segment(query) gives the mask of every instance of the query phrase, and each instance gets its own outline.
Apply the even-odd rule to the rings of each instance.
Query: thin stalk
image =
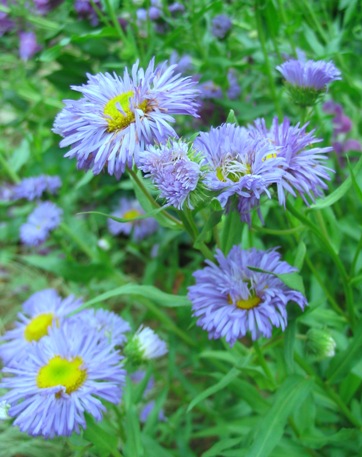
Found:
[[[183,223],[184,227],[194,242],[193,246],[203,254],[205,258],[215,262],[214,256],[211,250],[207,246],[204,242],[196,242],[199,233],[193,218],[192,213],[188,208],[183,209],[185,210],[179,211],[179,215]]]
[[[315,235],[321,242],[325,247],[333,260],[341,276],[347,308],[350,320],[351,327],[353,328],[355,324],[355,316],[353,298],[353,293],[349,285],[349,281],[350,279],[345,268],[338,255],[327,239],[321,234],[317,226],[313,223],[305,216],[293,207],[288,201],[286,206],[289,212],[295,217],[311,229],[311,230]]]
[[[105,0],[106,9],[118,34],[120,38],[123,42],[127,41],[126,37],[115,13],[114,9],[111,4],[110,0]]]
[[[59,225],[60,229],[64,231],[78,246],[92,261],[96,259],[96,256],[94,252],[89,248],[87,244],[83,242],[83,240],[79,237],[78,237],[64,222]]]
[[[11,168],[6,159],[3,155],[3,153],[4,152],[0,151],[0,162],[3,167],[9,176],[10,179],[15,183],[21,182],[20,181],[20,179],[16,172]]]
[[[254,349],[259,361],[260,365],[262,368],[265,374],[271,383],[273,387],[273,388],[277,387],[273,376],[267,364],[263,354],[257,341],[254,341],[253,345]]]
[[[262,50],[265,62],[266,71],[269,81],[270,89],[277,113],[280,118],[282,117],[282,113],[277,92],[274,78],[272,72],[272,68],[269,57],[269,53],[268,53],[262,20],[261,10],[263,6],[264,2],[261,0],[255,0],[255,17],[258,35]]]
[[[356,427],[361,430],[362,429],[362,425],[356,417],[352,414],[347,406],[335,391],[320,378],[315,372],[299,354],[295,353],[294,356],[295,360],[302,369],[309,375],[314,378],[316,382],[328,395],[334,402],[349,422]]]
[[[129,168],[127,168],[128,173],[130,174],[132,178],[139,188],[149,201],[154,208],[160,208],[160,206],[148,191],[142,182],[137,175],[137,173],[133,170]],[[174,223],[180,226],[183,226],[182,222],[167,212],[163,210],[162,214]]]
[[[352,263],[350,276],[353,277],[355,273],[357,263],[359,255],[361,251],[362,247],[362,235],[361,238],[359,240],[356,250]]]

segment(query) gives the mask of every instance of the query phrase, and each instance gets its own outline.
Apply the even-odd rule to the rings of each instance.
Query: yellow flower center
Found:
[[[241,299],[238,300],[234,303],[229,294],[228,296],[228,302],[229,304],[233,304],[238,308],[248,310],[253,308],[259,305],[261,301],[261,299],[257,296],[252,296],[245,300]]]
[[[81,368],[84,362],[81,357],[77,356],[71,360],[68,360],[60,356],[56,356],[49,360],[48,364],[42,367],[39,371],[36,379],[37,387],[42,388],[48,388],[58,386],[60,385],[65,387],[67,395],[79,389],[87,378],[87,371]]]
[[[244,172],[238,171],[232,171],[225,169],[227,168],[220,167],[222,166],[216,168],[216,176],[219,181],[226,182],[227,179],[229,179],[233,182],[238,182],[242,176],[244,176],[248,174],[251,174],[251,167],[250,163],[245,165],[245,170]]]
[[[277,158],[277,153],[269,153],[271,154],[267,154],[265,157],[264,156],[262,160],[263,162],[267,160]]]
[[[123,218],[131,220],[141,215],[141,214],[138,210],[134,209],[132,209],[127,211],[123,214]]]
[[[33,341],[38,341],[44,336],[48,334],[48,329],[52,324],[54,316],[53,313],[45,313],[39,315],[32,319],[26,327],[24,332],[24,336],[26,340],[30,342]]]
[[[134,112],[131,111],[130,106],[130,98],[134,96],[134,91],[130,91],[125,93],[118,95],[107,102],[105,106],[103,111],[107,121],[108,125],[108,132],[112,132],[123,129],[127,127],[135,121],[135,117]],[[147,99],[140,104],[137,108],[145,112],[147,108]]]

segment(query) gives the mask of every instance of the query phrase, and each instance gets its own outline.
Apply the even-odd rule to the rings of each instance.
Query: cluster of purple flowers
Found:
[[[26,178],[12,188],[12,199],[14,200],[25,199],[31,201],[39,198],[46,192],[52,194],[56,194],[62,184],[60,178],[57,176],[40,175],[35,177]]]
[[[33,436],[39,435],[51,438],[55,436],[69,436],[74,432],[78,433],[86,427],[85,413],[89,414],[99,421],[106,409],[101,400],[116,404],[120,402],[126,373],[122,365],[120,349],[128,339],[125,334],[131,330],[130,324],[114,313],[102,309],[81,311],[74,314],[83,301],[72,296],[62,299],[54,289],[47,289],[34,293],[23,305],[14,329],[6,332],[0,339],[0,358],[4,364],[2,381],[0,387],[8,391],[1,397],[1,404],[9,405],[8,416],[15,418],[14,423],[23,431]],[[141,327],[127,344],[138,350],[140,360],[146,360],[164,355],[167,351],[165,343],[150,329]]]
[[[344,161],[343,154],[352,150],[355,151],[362,151],[362,145],[358,140],[350,138],[346,136],[352,129],[352,120],[344,113],[343,106],[331,100],[323,104],[323,109],[326,113],[331,114],[334,116],[332,120],[333,126],[333,133],[332,137],[333,141],[333,148],[336,153],[341,166],[343,166]]]

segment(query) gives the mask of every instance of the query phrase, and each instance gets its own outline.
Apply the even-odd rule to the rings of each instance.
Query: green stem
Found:
[[[254,341],[253,344],[254,349],[259,361],[260,365],[262,368],[265,374],[271,383],[273,387],[273,388],[277,387],[273,376],[266,362],[263,354],[257,341]]]
[[[275,82],[272,71],[272,67],[270,62],[269,55],[267,48],[263,25],[262,20],[262,15],[261,11],[263,8],[264,2],[261,0],[255,0],[255,17],[258,35],[262,50],[265,62],[266,71],[269,81],[270,89],[277,113],[280,118],[282,117],[282,113],[276,88]]]
[[[160,208],[160,206],[148,191],[140,179],[135,171],[129,168],[127,168],[127,170],[129,174],[142,192],[154,208]],[[180,226],[183,226],[182,222],[170,214],[166,211],[163,211],[162,214],[174,223]]]
[[[357,263],[360,252],[362,248],[362,235],[361,238],[359,240],[356,250],[352,263],[351,269],[351,273],[350,274],[352,278],[354,276]]]
[[[286,206],[289,212],[301,222],[311,229],[315,236],[319,239],[326,249],[333,260],[338,270],[341,277],[348,312],[351,326],[353,328],[355,324],[355,316],[353,298],[353,293],[349,285],[349,277],[344,266],[339,257],[330,243],[329,240],[322,235],[317,226],[314,225],[307,217],[302,214],[291,204],[287,202]]]
[[[105,0],[105,4],[107,12],[108,13],[119,36],[122,41],[125,42],[127,41],[126,37],[116,15],[115,11],[111,4],[110,0]]]
[[[11,168],[6,159],[3,155],[3,153],[4,152],[0,151],[0,162],[3,167],[8,174],[11,180],[15,183],[21,182],[20,181],[20,179],[16,172]]]
[[[209,259],[213,262],[215,262],[215,258],[212,252],[204,242],[196,242],[199,235],[199,233],[193,218],[192,213],[187,207],[181,211],[179,211],[179,215],[183,223],[184,227],[194,242],[193,246],[203,254],[205,258]]]
[[[351,413],[347,406],[335,391],[322,380],[308,364],[299,354],[295,353],[294,356],[295,360],[302,369],[309,375],[314,378],[319,387],[323,389],[334,402],[350,423],[359,429],[361,429],[362,425],[358,419]]]
[[[92,261],[97,259],[96,258],[96,254],[84,243],[82,239],[77,236],[69,227],[70,226],[66,225],[64,222],[60,224],[60,229],[62,229],[79,247]]]

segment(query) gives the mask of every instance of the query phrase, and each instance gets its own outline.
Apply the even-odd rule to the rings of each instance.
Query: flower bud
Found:
[[[336,341],[332,337],[327,329],[310,329],[307,333],[307,341],[306,343],[308,351],[319,359],[333,357],[335,354]]]

